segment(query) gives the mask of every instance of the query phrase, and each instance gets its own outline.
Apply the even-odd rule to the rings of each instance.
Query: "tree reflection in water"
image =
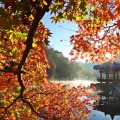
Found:
[[[96,84],[91,84],[91,86],[95,86],[99,92],[100,99],[98,103],[97,104],[97,110],[100,111],[104,112],[105,114],[106,115],[110,114],[109,115],[111,116],[112,120],[113,120],[114,116],[119,115],[120,115],[120,86],[119,84],[111,83],[107,84],[107,83],[102,84],[98,83]]]

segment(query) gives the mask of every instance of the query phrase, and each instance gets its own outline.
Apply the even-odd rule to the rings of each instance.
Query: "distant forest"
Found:
[[[51,80],[72,80],[76,79],[85,80],[96,80],[96,75],[97,77],[96,73],[97,74],[95,70],[93,70],[93,64],[87,63],[83,63],[79,62],[71,61],[66,57],[64,57],[62,53],[58,51],[53,49],[54,48],[48,48],[47,47],[46,52],[50,66],[50,69],[47,70],[48,78]]]

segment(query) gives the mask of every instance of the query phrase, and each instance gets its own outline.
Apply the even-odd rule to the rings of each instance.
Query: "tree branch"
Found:
[[[23,94],[25,87],[22,81],[21,76],[21,71],[22,67],[24,64],[27,58],[30,51],[30,49],[32,49],[33,38],[36,30],[38,26],[39,22],[47,11],[49,11],[49,7],[52,1],[53,0],[48,0],[48,4],[43,7],[43,8],[38,6],[36,9],[36,14],[32,24],[29,31],[26,42],[26,47],[23,53],[22,59],[21,60],[18,66],[18,69],[16,73],[17,74],[19,85],[20,83],[21,91],[20,96],[23,96]]]
[[[16,71],[12,70],[6,70],[2,69],[4,70],[0,69],[0,72],[11,73],[17,74],[16,73]],[[20,72],[22,73],[26,73],[28,72],[22,71]]]
[[[22,81],[21,75],[22,71],[23,73],[22,68],[27,58],[30,51],[30,49],[32,49],[33,38],[36,30],[38,26],[39,22],[43,17],[45,13],[49,11],[49,7],[52,1],[53,0],[47,0],[47,5],[44,5],[43,8],[39,6],[36,8],[36,14],[32,24],[29,31],[26,42],[26,47],[23,53],[23,55],[19,64],[18,63],[18,68],[16,72],[15,72],[17,76],[19,84],[21,88],[19,96],[13,100],[13,102],[8,106],[3,108],[5,108],[4,112],[5,111],[4,115],[0,118],[0,119],[4,118],[7,113],[9,108],[10,108],[20,97],[22,101],[27,104],[34,113],[39,117],[40,117],[40,114],[36,111],[34,109],[30,102],[26,100],[23,98],[23,94],[25,89],[25,87]],[[7,71],[1,70],[2,72],[6,72]],[[14,71],[10,71],[8,72],[12,72]]]
[[[38,95],[45,95],[54,94],[58,92],[46,92],[48,93],[44,92],[40,92],[42,93],[38,92],[34,94],[29,97],[23,97],[26,99],[30,99],[35,96]]]
[[[8,109],[20,98],[20,94],[18,97],[13,100],[13,101],[9,106],[5,107],[0,107],[0,108],[4,108],[4,114],[1,118],[0,116],[0,120],[3,119],[8,112]]]
[[[49,7],[52,1],[53,0],[47,0],[47,5],[43,5],[45,6],[43,8],[39,6],[36,8],[36,14],[35,16],[32,24],[29,31],[26,42],[26,47],[23,53],[22,59],[21,60],[18,66],[18,69],[16,73],[17,75],[18,81],[20,85],[21,88],[20,95],[21,100],[28,105],[33,112],[38,116],[40,116],[39,113],[36,112],[30,102],[29,102],[23,98],[23,94],[25,89],[25,87],[22,81],[21,76],[21,70],[27,58],[30,51],[30,49],[32,49],[33,38],[36,30],[40,21],[43,17],[45,13],[49,11]]]

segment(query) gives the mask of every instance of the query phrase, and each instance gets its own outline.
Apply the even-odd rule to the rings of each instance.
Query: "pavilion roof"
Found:
[[[111,63],[109,62],[105,62],[107,63],[103,63],[102,65],[94,65],[93,69],[98,70],[112,69],[115,70],[120,70],[120,63],[116,62]]]

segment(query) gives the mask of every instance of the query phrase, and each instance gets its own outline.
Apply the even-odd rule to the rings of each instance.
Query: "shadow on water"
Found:
[[[108,83],[110,84],[104,83],[105,84],[101,83],[103,84],[99,83],[95,83],[97,84],[92,84],[90,85],[96,87],[99,93],[98,94],[100,97],[100,99],[98,103],[97,104],[97,108],[98,109],[91,111],[95,114],[97,115],[93,117],[95,118],[92,119],[92,116],[91,119],[92,120],[120,120],[120,85],[115,83]]]

